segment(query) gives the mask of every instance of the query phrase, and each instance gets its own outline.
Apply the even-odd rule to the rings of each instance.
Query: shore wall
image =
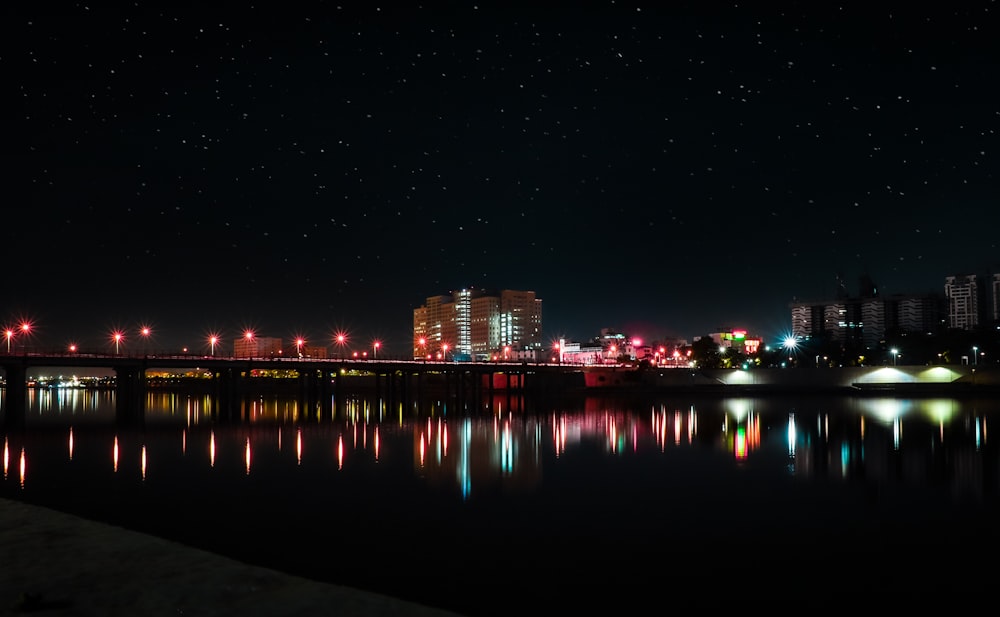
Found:
[[[732,369],[647,369],[639,371],[630,379],[620,374],[611,379],[606,379],[607,387],[640,387],[659,390],[746,391],[821,391],[862,393],[896,391],[910,393],[925,391],[930,392],[957,393],[968,391],[1000,390],[1000,367],[983,367],[931,365],[925,366],[825,368],[813,369],[802,368]],[[588,379],[588,389],[601,389],[596,379]]]

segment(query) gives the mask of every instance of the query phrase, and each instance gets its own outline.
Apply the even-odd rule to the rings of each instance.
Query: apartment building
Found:
[[[948,326],[953,329],[970,330],[976,329],[981,324],[981,287],[978,276],[974,274],[947,276],[945,280],[944,292],[948,302]]]
[[[498,291],[462,288],[449,294],[428,297],[424,305],[413,310],[414,358],[420,358],[451,355],[456,358],[487,359],[506,348],[513,350],[536,350],[542,348],[542,300],[537,298],[534,291],[504,290]]]

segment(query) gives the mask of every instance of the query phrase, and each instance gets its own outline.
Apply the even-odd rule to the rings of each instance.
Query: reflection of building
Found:
[[[282,354],[282,341],[280,338],[268,337],[242,337],[234,341],[234,349],[233,356],[239,358],[264,357],[277,356]]]
[[[488,359],[508,346],[508,354],[522,350],[537,350],[541,348],[542,323],[541,300],[536,298],[533,291],[502,290],[498,292],[474,289],[462,289],[449,295],[428,297],[425,304],[413,311],[414,357],[424,357],[428,354],[452,355],[457,359]]]

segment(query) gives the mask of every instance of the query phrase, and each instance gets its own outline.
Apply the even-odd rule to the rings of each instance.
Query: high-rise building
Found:
[[[828,340],[844,344],[859,343],[867,348],[875,347],[891,332],[919,333],[924,334],[938,332],[944,324],[946,312],[944,305],[945,297],[940,294],[894,294],[890,296],[882,296],[872,279],[866,275],[860,278],[860,297],[851,297],[839,278],[837,298],[826,301],[805,303],[795,302],[791,304],[792,335],[801,338],[809,338],[823,336]]]
[[[947,276],[945,280],[945,295],[948,301],[948,327],[953,329],[974,330],[980,326],[980,287],[977,275],[973,274],[959,275]]]
[[[541,299],[536,298],[533,291],[504,290],[497,292],[478,289],[461,289],[450,294],[428,297],[424,305],[415,309],[413,315],[414,343],[414,357],[419,358],[450,355],[479,359],[487,359],[506,348],[517,350],[541,349],[542,345]]]
[[[992,318],[994,325],[1000,327],[1000,273],[996,273],[992,275]]]

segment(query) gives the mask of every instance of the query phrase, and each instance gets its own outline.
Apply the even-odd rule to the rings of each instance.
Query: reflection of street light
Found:
[[[974,354],[974,365],[978,365],[978,349],[977,345],[972,347]]]
[[[894,348],[891,349],[891,353],[893,356],[893,363],[895,367],[897,364],[898,349]]]

